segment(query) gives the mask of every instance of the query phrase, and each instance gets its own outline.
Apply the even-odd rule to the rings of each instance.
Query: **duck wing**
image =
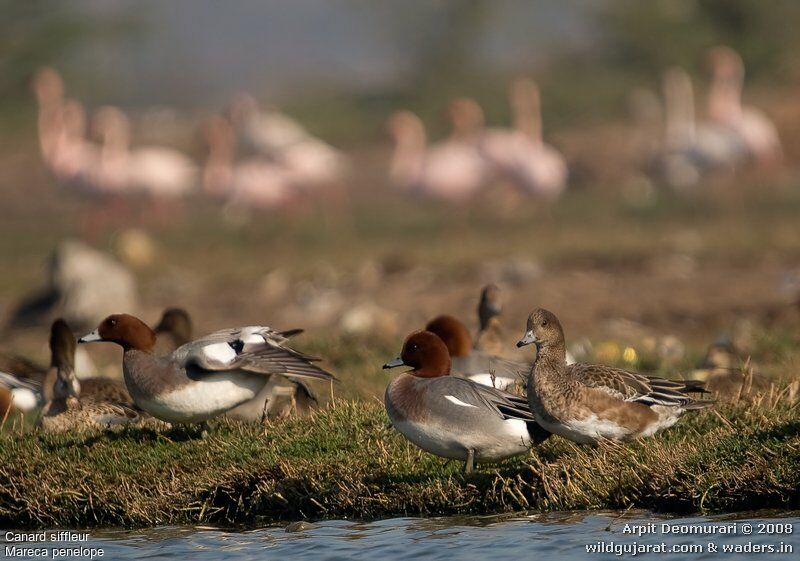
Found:
[[[503,358],[474,348],[467,357],[457,357],[452,359],[452,364],[454,369],[463,374],[483,374],[490,373],[500,377],[512,378],[522,383],[527,382],[527,378],[531,369],[530,365],[525,363]]]
[[[689,396],[687,392],[707,393],[702,382],[694,380],[671,380],[654,376],[649,376],[621,369],[603,365],[592,365],[577,363],[567,366],[567,373],[585,386],[601,390],[621,400],[632,402],[638,402],[648,405],[680,406],[685,407],[691,404],[695,406],[709,406],[713,401],[696,400]]]
[[[35,380],[19,377],[9,373],[0,371],[0,385],[4,386],[11,390],[16,389],[25,389],[33,392],[37,394],[41,392],[42,387],[41,383]]]
[[[537,423],[529,407],[527,398],[517,396],[495,388],[479,384],[466,379],[447,376],[437,379],[437,392],[452,403],[464,407],[476,407],[493,412],[504,420],[521,420],[525,422],[530,436],[534,444],[539,444],[551,435]]]
[[[250,326],[219,331],[181,346],[173,353],[172,358],[176,363],[190,371],[192,375],[201,375],[205,372],[214,372],[238,370],[267,375],[278,374],[294,377],[335,380],[334,376],[313,363],[318,359],[284,346],[289,339],[281,333],[265,326]]]

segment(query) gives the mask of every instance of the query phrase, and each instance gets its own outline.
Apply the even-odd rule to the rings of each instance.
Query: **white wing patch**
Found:
[[[467,403],[466,403],[451,395],[446,395],[443,397],[449,401],[459,406],[466,407],[473,407],[473,408],[477,407],[477,406]]]
[[[212,361],[222,364],[226,364],[232,362],[236,357],[236,352],[226,341],[221,343],[216,343],[205,346],[202,351],[206,358]]]
[[[240,340],[245,344],[262,344],[266,343],[266,339],[262,333],[265,328],[261,326],[249,326],[241,329]]]
[[[27,412],[33,409],[39,405],[36,394],[28,388],[21,387],[19,388],[14,388],[11,393],[12,397],[12,402],[15,407],[24,412]]]

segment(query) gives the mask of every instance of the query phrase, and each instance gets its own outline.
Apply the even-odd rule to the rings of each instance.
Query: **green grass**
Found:
[[[677,426],[643,442],[595,447],[577,446],[555,436],[527,456],[480,467],[476,473],[465,477],[458,462],[447,463],[414,447],[390,427],[382,405],[374,401],[342,401],[310,418],[275,422],[264,426],[217,422],[204,440],[181,430],[128,429],[124,431],[59,435],[3,433],[0,438],[0,524],[13,527],[76,527],[206,523],[243,525],[300,519],[351,518],[446,514],[483,514],[522,510],[558,510],[638,507],[671,512],[723,512],[761,508],[797,508],[800,504],[800,430],[795,399],[789,391],[684,418]]]

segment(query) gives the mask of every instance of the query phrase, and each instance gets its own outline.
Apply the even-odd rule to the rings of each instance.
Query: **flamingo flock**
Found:
[[[348,167],[347,158],[337,150],[309,133],[296,122],[274,110],[261,111],[252,96],[241,95],[235,99],[227,116],[215,115],[202,127],[209,154],[202,166],[178,150],[166,146],[131,145],[131,120],[120,108],[109,106],[99,107],[89,118],[83,104],[73,99],[66,98],[63,80],[53,68],[39,70],[33,81],[33,89],[39,108],[37,124],[40,150],[43,161],[57,183],[67,191],[89,197],[100,205],[93,213],[94,218],[121,207],[123,202],[131,198],[146,199],[155,211],[175,213],[173,205],[193,193],[205,193],[229,207],[242,207],[250,209],[282,208],[299,198],[328,190],[342,181]]]
[[[396,146],[390,168],[390,180],[398,188],[428,197],[452,201],[467,201],[484,188],[497,181],[506,181],[523,194],[553,199],[561,195],[567,186],[568,170],[563,154],[543,140],[539,90],[533,81],[525,79],[512,83],[509,96],[513,117],[513,126],[509,128],[486,128],[482,107],[472,98],[455,99],[450,105],[448,114],[452,130],[450,138],[427,146],[425,128],[421,120],[409,111],[396,112],[389,120],[388,128]]]
[[[34,77],[33,89],[38,105],[38,134],[41,157],[55,180],[64,190],[90,198],[103,213],[123,207],[130,197],[149,202],[152,209],[173,210],[184,198],[198,193],[219,202],[224,208],[285,210],[304,201],[321,197],[325,205],[340,197],[351,167],[349,156],[308,132],[301,124],[274,108],[262,108],[249,93],[236,96],[225,111],[206,119],[199,129],[208,153],[202,164],[172,147],[133,143],[131,120],[119,107],[103,106],[89,114],[79,101],[66,97],[63,79],[51,68],[44,68]],[[451,101],[446,112],[451,130],[447,137],[431,142],[422,119],[408,110],[398,111],[389,118],[386,127],[394,145],[388,169],[388,182],[400,192],[455,204],[466,203],[497,183],[509,186],[521,196],[557,200],[567,189],[570,171],[564,154],[544,139],[540,92],[536,82],[521,78],[510,85],[507,97],[512,118],[508,126],[487,126],[483,110],[476,100],[465,96]],[[727,47],[716,47],[708,52],[709,78],[704,118],[697,117],[693,81],[680,67],[666,70],[662,82],[663,113],[655,97],[637,97],[639,112],[647,122],[647,132],[630,135],[648,160],[648,169],[675,189],[694,189],[705,176],[734,173],[747,166],[772,170],[782,163],[783,151],[776,127],[762,111],[743,103],[744,65],[738,53]]]
[[[744,66],[740,56],[730,48],[720,46],[709,50],[710,83],[707,92],[705,120],[696,118],[694,89],[690,76],[682,68],[670,68],[663,77],[664,117],[663,139],[655,159],[655,172],[672,186],[681,189],[694,188],[702,178],[713,174],[732,173],[746,166],[754,166],[761,169],[770,169],[779,166],[783,157],[782,147],[776,126],[762,111],[742,103],[742,92],[744,80]]]

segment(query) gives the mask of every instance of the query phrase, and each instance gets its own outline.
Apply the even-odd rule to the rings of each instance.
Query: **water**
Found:
[[[235,531],[203,527],[165,527],[143,530],[92,530],[84,541],[72,543],[30,542],[0,544],[4,549],[12,545],[45,548],[30,555],[16,555],[7,549],[2,552],[6,558],[23,559],[60,558],[53,555],[55,547],[82,547],[87,549],[82,556],[68,559],[90,559],[89,552],[102,550],[103,555],[94,559],[129,560],[180,559],[242,561],[251,559],[268,560],[302,559],[355,561],[434,560],[456,559],[460,561],[548,559],[582,560],[587,559],[647,558],[652,559],[667,557],[672,561],[711,559],[750,559],[755,553],[737,553],[723,548],[773,546],[773,552],[760,554],[774,560],[797,559],[800,548],[800,517],[797,513],[762,512],[735,516],[668,518],[639,511],[625,514],[610,512],[588,512],[484,517],[402,518],[369,522],[329,521],[316,523],[307,529],[288,533],[284,527],[270,527],[253,530]],[[600,541],[608,549],[634,546],[656,548],[652,553],[588,553],[587,546],[597,546]],[[733,529],[736,533],[675,534],[663,532],[661,524],[678,525],[685,531]],[[626,533],[626,523],[630,531],[636,526],[642,535]],[[709,543],[718,548],[716,552],[709,551]],[[668,551],[659,552],[662,542]],[[749,526],[753,534],[745,534]]]

